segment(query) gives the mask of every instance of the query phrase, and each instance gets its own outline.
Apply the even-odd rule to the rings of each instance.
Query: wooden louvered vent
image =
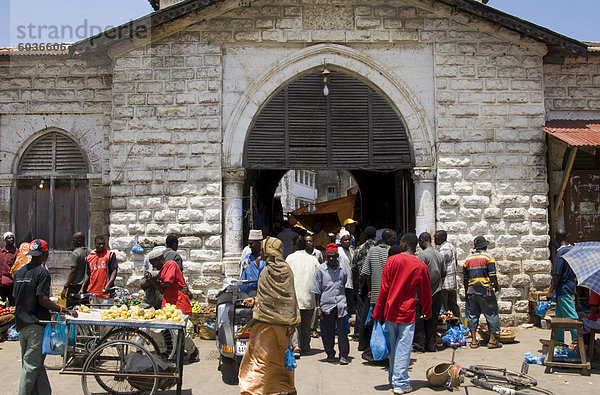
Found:
[[[20,175],[24,176],[31,175],[39,176],[46,175],[52,175],[62,177],[78,176],[85,175],[88,171],[88,167],[87,162],[76,143],[71,139],[63,134],[58,132],[50,132],[34,141],[26,151],[21,160],[18,171]]]
[[[282,169],[303,168],[379,169],[388,170],[412,167],[412,155],[404,123],[383,95],[359,80],[339,70],[331,70],[328,96],[323,95],[323,80],[319,69],[292,82],[275,93],[262,109],[255,120],[246,143],[245,164],[246,168],[278,168]]]

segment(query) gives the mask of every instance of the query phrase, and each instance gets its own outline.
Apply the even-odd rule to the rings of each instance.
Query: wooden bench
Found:
[[[585,376],[590,374],[591,365],[586,358],[585,347],[583,339],[583,323],[578,320],[566,318],[561,318],[553,317],[551,321],[551,334],[548,346],[548,355],[545,360],[544,365],[546,366],[545,373],[551,373],[553,367],[572,368],[582,369],[582,372]],[[572,360],[565,361],[561,358],[558,358],[562,361],[554,361],[554,347],[562,342],[555,341],[557,329],[564,329],[569,330],[574,328],[577,332],[577,340],[581,359],[579,363]]]

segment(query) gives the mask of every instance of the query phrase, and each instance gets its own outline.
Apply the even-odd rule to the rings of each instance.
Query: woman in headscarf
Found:
[[[241,394],[261,395],[285,393],[292,395],[296,394],[293,371],[288,371],[284,365],[284,357],[295,328],[300,322],[300,313],[296,298],[292,270],[283,258],[283,244],[278,238],[268,237],[263,241],[262,252],[266,265],[259,276],[257,293],[256,297],[244,300],[245,305],[253,308],[253,317],[251,322],[250,337],[248,347],[241,362],[239,374],[239,385]]]

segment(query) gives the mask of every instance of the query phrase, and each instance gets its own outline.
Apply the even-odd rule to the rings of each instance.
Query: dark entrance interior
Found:
[[[415,194],[408,171],[402,170],[391,172],[380,172],[360,170],[349,171],[356,180],[360,190],[355,209],[355,219],[359,221],[360,227],[371,225],[377,228],[386,227],[414,231],[414,200],[409,198]],[[244,235],[247,235],[250,228],[260,229],[265,225],[269,230],[269,234],[274,235],[279,231],[279,224],[284,215],[280,204],[274,199],[275,191],[281,179],[288,170],[284,169],[276,170],[264,170],[250,169],[247,173],[245,188],[244,211],[248,213],[244,222]]]
[[[282,215],[273,198],[279,182],[287,171],[293,169],[336,169],[349,171],[357,182],[360,190],[355,215],[362,225],[370,224],[377,227],[401,228],[405,231],[414,230],[414,193],[409,171],[414,165],[413,155],[404,122],[386,96],[376,87],[343,69],[324,66],[301,75],[275,92],[262,108],[254,120],[245,144],[244,165],[247,170],[244,205],[247,214],[244,226],[244,236],[250,227],[259,228],[266,225],[272,234],[277,231]]]

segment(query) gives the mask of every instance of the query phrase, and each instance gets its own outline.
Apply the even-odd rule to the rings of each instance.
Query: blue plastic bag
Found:
[[[525,354],[525,361],[530,364],[544,365],[544,361],[547,355],[548,354],[544,354],[538,357],[529,352],[528,352],[526,353]]]
[[[549,309],[551,305],[551,301],[548,301],[544,302],[538,301],[537,304],[536,310],[536,314],[541,317],[545,317],[547,310]]]
[[[370,325],[373,321],[372,317],[372,313],[374,308],[373,306],[370,306],[365,323],[365,325]]]
[[[387,345],[387,332],[385,328],[385,324],[383,325],[377,320],[375,320],[370,342],[370,345],[373,358],[378,361],[387,358],[389,354],[389,351]]]
[[[142,254],[144,253],[144,249],[143,248],[139,243],[139,236],[136,236],[136,241],[131,250],[132,252],[138,254]]]
[[[460,327],[454,326],[455,327],[450,327],[442,338],[443,344],[448,347],[458,347],[466,345],[466,339]]]
[[[16,329],[16,325],[13,325],[8,329],[7,334],[7,341],[18,341],[19,339],[19,333]]]
[[[292,351],[290,343],[288,338],[288,347],[286,350],[284,358],[284,364],[285,368],[289,371],[293,371],[297,368],[297,363]]]
[[[64,354],[66,343],[67,345],[66,327],[66,323],[60,320],[58,312],[56,315],[56,324],[48,323],[46,326],[42,343],[42,354],[47,355],[60,355]]]

